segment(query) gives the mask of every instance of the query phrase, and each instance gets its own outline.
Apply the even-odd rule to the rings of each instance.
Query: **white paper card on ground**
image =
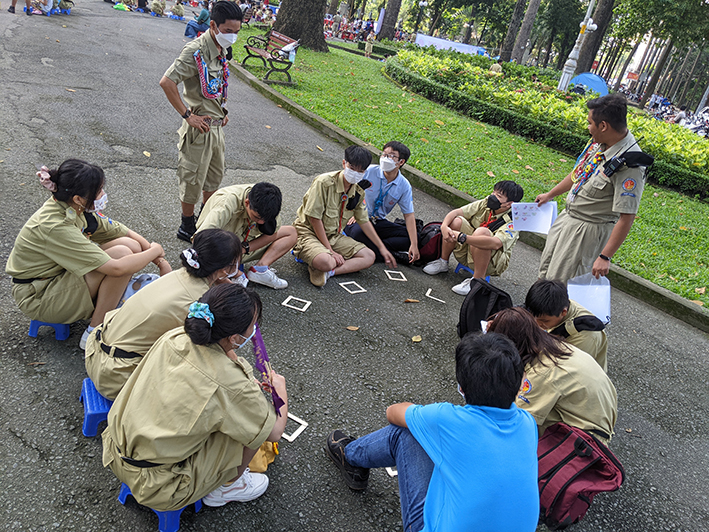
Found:
[[[407,281],[407,279],[404,274],[403,272],[394,270],[384,270],[389,280],[396,281]]]
[[[353,281],[349,281],[347,282],[339,283],[340,286],[345,289],[348,293],[353,294],[363,293],[368,291],[362,287],[357,283]]]
[[[283,438],[292,443],[305,429],[308,426],[307,422],[297,417],[289,412],[287,417],[300,425],[293,433],[289,435],[284,432],[282,435]]]
[[[567,286],[568,294],[570,299],[575,301],[592,313],[604,323],[609,323],[611,319],[611,287],[608,279],[602,276],[597,279],[590,273],[568,280]]]
[[[513,225],[515,231],[525,231],[546,234],[548,234],[550,228],[557,216],[557,203],[552,201],[540,206],[535,203],[513,203],[511,209],[512,213]]]
[[[289,308],[303,312],[304,312],[308,309],[312,302],[310,301],[294,297],[295,296],[290,296],[282,302],[282,305]],[[294,304],[290,302],[298,302],[299,305]]]
[[[393,478],[394,477],[398,476],[398,472],[396,468],[388,467],[385,468],[388,475]]]
[[[435,297],[431,295],[432,289],[433,288],[429,288],[426,293],[425,296],[436,301],[443,303],[445,303],[445,301]]]

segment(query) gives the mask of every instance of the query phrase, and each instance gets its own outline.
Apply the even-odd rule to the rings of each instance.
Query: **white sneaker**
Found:
[[[79,346],[81,350],[85,350],[87,341],[90,334],[91,334],[89,330],[87,328],[82,335],[81,339],[80,340]]]
[[[234,284],[237,284],[245,288],[246,288],[249,282],[249,279],[245,276],[247,275],[242,273],[242,274],[235,277],[231,279]]]
[[[247,278],[252,282],[264,285],[276,289],[284,289],[288,287],[288,282],[280,278],[275,274],[275,270],[269,267],[265,272],[259,272],[249,269],[246,274]]]
[[[470,285],[473,278],[472,277],[466,279],[462,282],[452,287],[452,291],[458,294],[463,296],[467,295],[470,291]]]
[[[242,476],[229,486],[220,486],[202,499],[203,504],[212,507],[219,507],[224,505],[229,502],[246,502],[254,500],[262,495],[266,490],[270,481],[266,475],[258,473],[251,473],[247,467]]]
[[[435,260],[428,263],[423,269],[424,273],[431,275],[448,272],[449,264],[447,260],[440,258]]]

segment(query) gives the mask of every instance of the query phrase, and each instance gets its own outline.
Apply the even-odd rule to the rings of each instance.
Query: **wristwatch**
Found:
[[[600,254],[599,256],[600,258],[609,262],[612,260],[607,256],[603,254]]]
[[[192,114],[190,109],[188,108],[184,114],[182,116],[181,114],[182,118],[186,120]]]
[[[250,251],[250,245],[248,241],[243,241],[242,243],[242,247],[244,251],[244,252],[248,254]]]
[[[460,232],[457,238],[457,242],[461,244],[465,244],[467,240],[467,237],[468,235],[462,232]]]

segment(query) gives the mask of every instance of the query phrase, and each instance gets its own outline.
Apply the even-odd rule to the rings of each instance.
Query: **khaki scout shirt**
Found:
[[[606,161],[599,163],[592,175],[582,186],[576,196],[570,191],[567,197],[567,208],[569,215],[582,221],[594,223],[615,223],[618,219],[620,214],[636,214],[638,210],[645,183],[645,169],[641,167],[631,168],[624,165],[609,178],[603,174],[603,165],[615,156],[627,151],[640,151],[632,134],[628,132],[624,138],[609,148],[601,145],[589,155],[591,159],[597,152],[603,152]]]
[[[592,313],[576,302],[571,300],[565,319],[559,326],[564,326],[569,336],[562,339],[566,342],[591,355],[606,372],[607,370],[607,348],[608,344],[607,337],[605,330],[597,331],[591,331],[587,330],[577,331],[574,325],[574,319],[583,316],[594,316]]]
[[[345,194],[345,183],[342,171],[336,171],[317,176],[303,198],[303,203],[297,212],[297,217],[294,224],[298,230],[305,229],[314,232],[309,217],[322,220],[326,234],[328,238],[343,230],[348,219],[353,216],[360,225],[369,222],[368,212],[364,202],[365,192],[359,185],[350,185],[349,191]],[[347,210],[347,203],[356,193],[360,193],[360,199],[353,210]],[[343,203],[343,195],[347,195]]]
[[[514,230],[509,210],[505,212],[492,217],[493,221],[506,216],[507,216],[508,222],[500,226],[492,235],[498,238],[502,243],[502,248],[498,252],[504,253],[509,255],[514,245],[519,237],[519,233]],[[487,222],[492,211],[487,207],[487,198],[467,204],[461,208],[464,217],[470,224],[475,229],[479,228],[483,223]]]
[[[544,356],[533,365],[528,364],[525,368],[526,376],[516,401],[517,406],[529,412],[535,419],[540,428],[540,437],[544,430],[555,423],[560,422],[588,431],[594,429],[612,436],[617,417],[617,394],[614,385],[594,359],[586,353],[573,346],[567,345],[572,352],[568,358],[558,358],[556,364]]]
[[[113,440],[122,454],[135,460],[145,460],[160,464],[174,464],[186,459],[201,449],[212,433],[222,433],[234,440],[233,454],[240,455],[244,446],[256,450],[266,439],[275,425],[276,414],[273,406],[266,398],[254,378],[252,367],[241,356],[237,362],[230,360],[218,344],[203,346],[193,344],[181,326],[164,334],[151,348],[114,402],[108,417],[108,429]]]
[[[80,277],[102,266],[112,258],[97,245],[124,236],[128,233],[128,228],[104,215],[94,213],[99,226],[91,236],[86,235],[87,223],[84,214],[79,215],[66,203],[50,198],[32,216],[26,223],[17,237],[6,266],[6,273],[13,277],[25,279],[54,277],[68,271]]]
[[[242,241],[246,240],[250,241],[262,235],[258,226],[251,221],[247,213],[244,203],[254,185],[249,184],[226,187],[219,189],[210,197],[200,215],[197,225],[197,232],[207,229],[222,229],[236,234]],[[277,221],[277,230],[280,225]],[[248,239],[246,237],[248,231]]]
[[[107,313],[102,326],[101,339],[103,344],[139,354],[145,355],[155,342],[166,332],[184,324],[189,305],[199,299],[209,288],[209,283],[206,278],[199,278],[190,275],[185,268],[180,268],[151,283],[128,299],[121,308]]]
[[[220,86],[224,84],[223,68],[220,58],[224,55],[213,39],[209,30],[184,46],[179,56],[163,75],[177,84],[183,83],[183,96],[185,103],[194,114],[204,116],[209,116],[215,119],[221,119],[227,116],[223,106],[226,102],[223,95],[214,99],[208,99],[203,95],[197,63],[194,54],[197,50],[201,51],[202,57],[207,65],[209,80],[216,78],[220,81]]]

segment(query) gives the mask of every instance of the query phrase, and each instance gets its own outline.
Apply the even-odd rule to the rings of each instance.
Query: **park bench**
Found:
[[[253,13],[253,9],[252,8],[248,8],[243,12],[242,17],[242,26],[250,27],[249,23],[252,17]]]
[[[247,55],[240,65],[245,66],[248,59],[253,58],[257,58],[261,60],[265,68],[271,66],[262,81],[270,83],[292,84],[292,78],[288,71],[293,64],[289,59],[289,55],[299,46],[298,41],[274,31],[270,31],[266,36],[262,37],[256,36],[252,36],[247,39],[247,44],[243,47],[247,50]],[[269,80],[270,75],[275,72],[286,74],[288,82],[282,82]],[[288,47],[286,51],[282,49]]]

